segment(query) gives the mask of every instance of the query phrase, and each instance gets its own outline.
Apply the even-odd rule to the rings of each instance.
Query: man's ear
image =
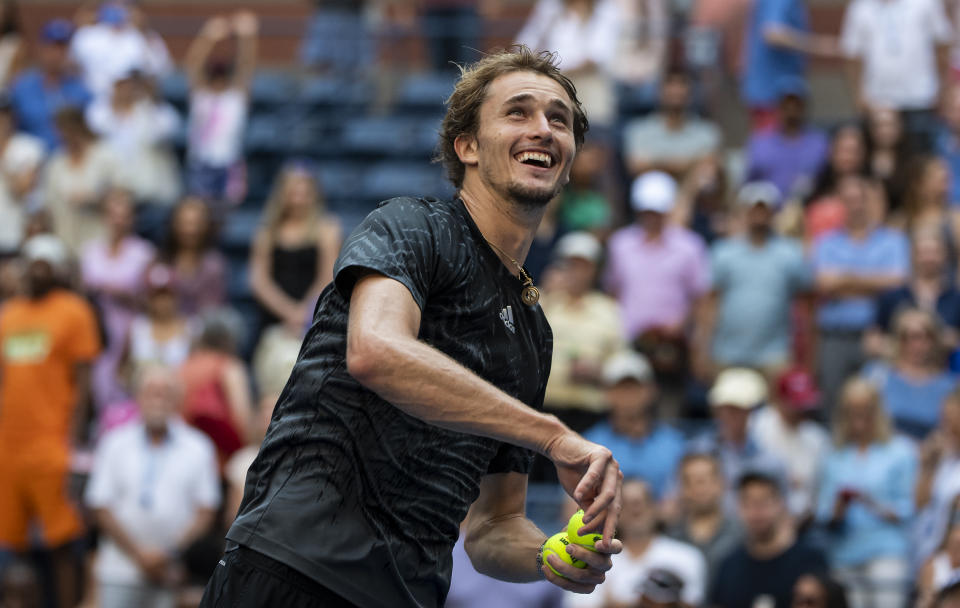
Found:
[[[454,144],[454,148],[460,161],[465,165],[475,166],[478,162],[477,155],[477,140],[475,135],[467,133],[462,133],[456,137]]]

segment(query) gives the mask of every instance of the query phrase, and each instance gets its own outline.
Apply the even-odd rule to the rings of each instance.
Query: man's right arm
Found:
[[[409,291],[402,283],[377,273],[368,273],[357,280],[351,292],[346,360],[349,373],[363,385],[408,414],[442,428],[488,437],[530,449],[549,457],[557,466],[560,480],[565,489],[586,511],[589,531],[598,530],[602,520],[604,537],[613,538],[620,507],[620,470],[609,450],[585,440],[561,423],[556,417],[538,412],[477,376],[440,351],[418,340],[421,310]]]

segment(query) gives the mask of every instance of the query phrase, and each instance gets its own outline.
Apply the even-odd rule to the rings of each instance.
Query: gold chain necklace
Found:
[[[488,244],[512,262],[516,267],[519,272],[521,280],[523,284],[523,288],[521,292],[521,299],[524,304],[528,306],[533,306],[538,303],[540,296],[540,292],[535,286],[530,276],[519,262],[497,246],[488,240],[487,241]]]

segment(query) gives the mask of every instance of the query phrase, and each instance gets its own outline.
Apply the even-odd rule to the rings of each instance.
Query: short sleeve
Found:
[[[531,469],[534,456],[533,452],[527,449],[516,446],[506,443],[501,443],[494,457],[490,462],[486,472],[487,474],[510,473],[512,472],[525,474],[529,474]]]
[[[866,34],[861,15],[861,5],[855,1],[848,6],[845,14],[843,20],[840,38],[840,46],[843,53],[849,57],[856,57],[860,56],[865,52],[866,42]]]
[[[930,10],[928,22],[931,32],[931,37],[936,43],[945,44],[952,42],[956,36],[951,21],[947,16],[942,2],[938,0],[933,0],[928,3]]]
[[[334,282],[337,290],[345,300],[349,300],[357,279],[366,272],[371,271],[398,281],[408,289],[422,311],[434,283],[438,278],[438,268],[440,260],[438,253],[436,229],[430,217],[430,202],[411,198],[388,200],[366,217],[344,244],[334,269]]]
[[[75,362],[90,362],[99,354],[101,347],[99,326],[92,308],[87,302],[79,299],[75,303],[70,326],[70,332],[66,339],[65,347],[69,358]]]

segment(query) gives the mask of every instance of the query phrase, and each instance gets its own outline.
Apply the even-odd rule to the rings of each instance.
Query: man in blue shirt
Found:
[[[908,239],[901,231],[878,225],[879,187],[875,182],[858,176],[849,176],[838,184],[838,195],[847,211],[844,228],[824,234],[815,244],[812,252],[816,288],[822,299],[817,315],[819,383],[825,399],[824,406],[830,408],[841,385],[850,375],[858,371],[864,360],[862,345],[863,333],[873,324],[876,314],[876,297],[883,292],[899,287],[905,283],[910,267],[910,251]]]
[[[611,407],[610,418],[586,431],[583,436],[590,441],[603,441],[620,465],[625,477],[642,479],[648,483],[657,499],[663,496],[685,451],[685,441],[680,432],[657,421],[656,412],[658,390],[650,364],[645,357],[632,351],[626,351],[610,356],[603,368],[602,377],[606,389],[605,396]]]
[[[807,56],[833,57],[838,55],[838,45],[833,37],[810,33],[808,9],[804,0],[755,0],[747,27],[745,44],[744,71],[741,90],[743,99],[753,115],[755,127],[766,128],[772,125],[773,110],[778,98],[776,87],[778,78],[785,75],[805,78],[807,61]]]
[[[59,110],[68,106],[83,107],[90,101],[91,97],[80,77],[74,73],[68,55],[69,42],[73,33],[73,26],[65,19],[57,19],[47,23],[42,29],[38,51],[38,67],[26,71],[13,82],[10,92],[11,101],[18,119],[19,129],[44,140],[49,150],[59,146],[60,139],[55,126],[54,117]]]

